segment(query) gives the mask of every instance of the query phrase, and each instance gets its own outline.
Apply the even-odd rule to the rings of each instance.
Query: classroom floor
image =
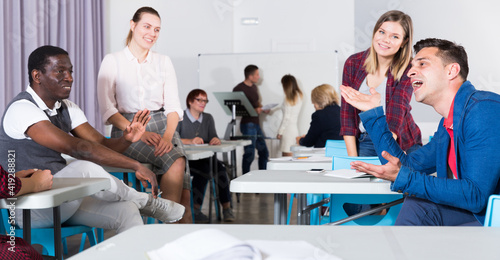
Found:
[[[274,202],[274,194],[240,194],[240,202],[236,203],[236,194],[232,194],[233,204],[233,210],[236,217],[236,222],[227,222],[217,221],[213,210],[213,216],[212,218],[213,224],[273,224]],[[63,256],[66,258],[78,253],[81,237],[82,236],[78,235],[68,239],[68,254]],[[208,197],[204,199],[204,204],[201,211],[208,215]],[[108,230],[105,233],[105,238],[113,237],[115,231]],[[291,218],[291,223],[296,223],[295,218]],[[88,239],[86,242],[85,248],[89,247]]]

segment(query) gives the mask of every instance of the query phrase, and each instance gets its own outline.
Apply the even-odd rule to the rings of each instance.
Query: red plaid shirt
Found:
[[[9,187],[9,178],[11,178],[11,176],[9,176],[9,173],[5,171],[1,165],[0,166],[0,198],[9,198],[14,196],[14,195],[18,193],[21,188],[21,181],[18,177],[12,178],[16,181],[14,181],[15,185],[12,184],[10,190]]]
[[[406,70],[400,81],[395,81],[389,69],[386,90],[386,119],[390,130],[398,136],[397,141],[401,148],[406,151],[415,144],[421,144],[421,134],[420,130],[414,121],[410,112],[411,108],[410,103],[413,91],[410,80],[407,75],[407,73],[411,66],[409,64]],[[342,84],[358,90],[367,75],[363,65],[369,53],[369,48],[368,50],[354,54],[347,59],[344,66]],[[348,104],[342,97],[341,108],[341,128],[340,135],[347,135],[359,137],[360,132],[359,127],[360,119],[358,115],[361,111]]]

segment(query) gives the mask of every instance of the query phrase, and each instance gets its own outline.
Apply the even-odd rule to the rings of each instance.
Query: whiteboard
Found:
[[[307,133],[311,118],[311,114],[315,111],[310,99],[311,90],[317,86],[326,83],[335,87],[337,92],[341,82],[341,69],[344,61],[339,61],[336,50],[329,53],[322,52],[304,53],[258,53],[236,54],[199,54],[199,87],[207,92],[210,102],[205,111],[212,114],[215,120],[217,133],[221,136],[225,132],[227,124],[231,119],[216,100],[213,92],[231,91],[238,84],[244,80],[244,69],[248,64],[253,64],[259,67],[261,79],[257,85],[259,89],[263,105],[276,103],[282,105],[284,94],[281,83],[281,78],[286,74],[290,74],[295,77],[304,95],[303,105],[298,121],[300,135]],[[282,112],[279,105],[269,113],[260,115],[261,125],[265,135],[272,138],[276,137],[282,118]],[[239,135],[239,121],[236,128]]]

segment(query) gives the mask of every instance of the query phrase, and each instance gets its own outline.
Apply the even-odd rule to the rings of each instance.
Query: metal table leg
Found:
[[[62,237],[61,228],[61,221],[60,206],[58,206],[53,208],[54,228],[54,235],[55,245],[54,243],[55,249],[55,255],[56,259],[63,259]]]
[[[286,225],[287,215],[287,194],[275,194],[274,197],[274,224],[277,225]]]

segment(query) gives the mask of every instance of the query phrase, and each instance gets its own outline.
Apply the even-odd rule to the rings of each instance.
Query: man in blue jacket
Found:
[[[404,194],[406,198],[395,225],[482,225],[489,195],[500,193],[499,179],[500,175],[500,136],[497,131],[500,127],[500,96],[491,92],[477,91],[467,79],[468,69],[467,55],[463,47],[446,40],[436,39],[426,39],[418,42],[414,46],[416,54],[412,62],[412,67],[408,74],[411,79],[416,101],[432,106],[443,117],[433,138],[427,145],[408,155],[403,152],[393,138],[388,128],[382,109],[379,105],[381,99],[373,91],[371,95],[364,95],[350,88],[342,88],[342,96],[349,103],[363,111],[360,116],[366,129],[372,137],[378,154],[385,165],[377,166],[360,162],[352,163],[353,168],[393,182],[390,189]],[[429,175],[437,171],[437,178]]]

